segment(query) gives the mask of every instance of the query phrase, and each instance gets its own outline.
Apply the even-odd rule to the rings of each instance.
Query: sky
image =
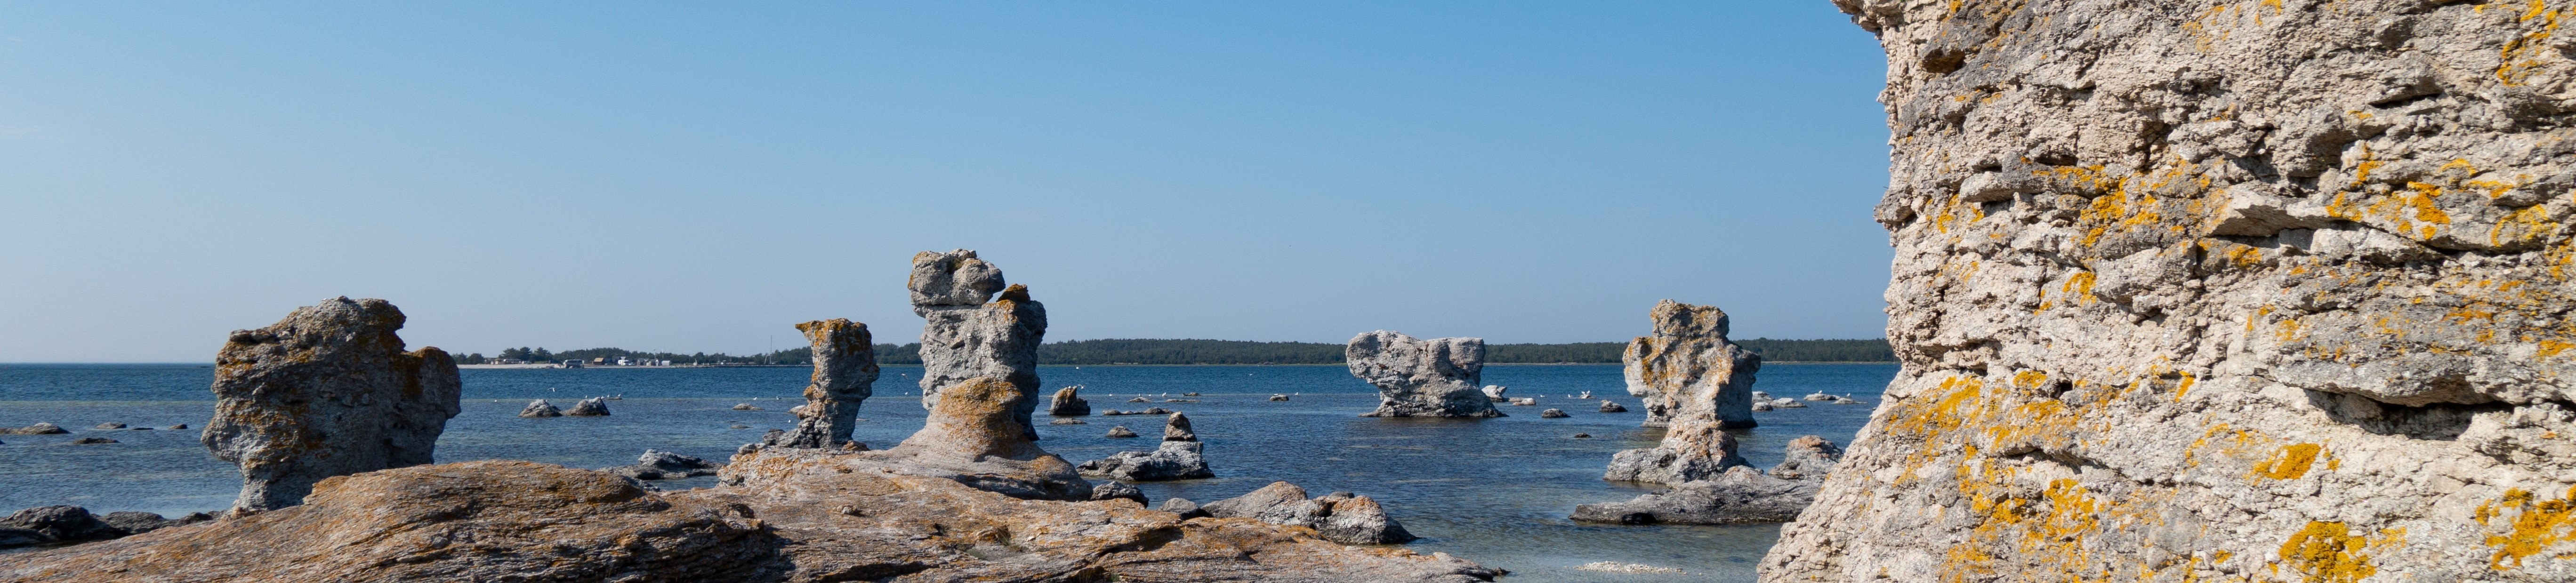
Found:
[[[1821,0],[1728,2],[867,2],[720,4],[625,2],[0,3],[0,362],[210,362],[229,330],[260,327],[331,296],[387,298],[408,314],[405,340],[465,354],[521,346],[747,353],[803,346],[793,323],[841,316],[869,324],[879,342],[912,342],[921,330],[903,286],[913,253],[972,248],[1048,307],[1048,339],[1191,338],[1339,343],[1370,329],[1498,343],[1619,341],[1648,332],[1647,310],[1662,298],[1723,308],[1738,338],[1881,338],[1890,249],[1869,212],[1887,185],[1882,56],[1874,39]]]

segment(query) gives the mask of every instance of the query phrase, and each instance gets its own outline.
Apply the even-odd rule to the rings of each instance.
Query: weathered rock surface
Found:
[[[219,403],[200,440],[218,458],[238,465],[245,483],[234,508],[253,512],[298,504],[316,481],[333,476],[432,462],[432,449],[447,420],[459,412],[460,381],[455,363],[445,352],[431,346],[407,353],[397,333],[406,317],[384,300],[337,298],[296,310],[269,328],[234,331],[218,355],[212,391]]]
[[[38,422],[25,427],[15,428],[0,428],[0,434],[31,435],[56,434],[65,434],[70,432],[55,424],[48,422]]]
[[[1275,394],[1268,398],[1268,401],[1289,401],[1290,399],[1288,395],[1284,394]]]
[[[68,442],[69,444],[78,445],[107,444],[121,443],[118,440],[111,438],[90,436],[92,437],[83,437],[74,439]]]
[[[1119,499],[1131,500],[1141,507],[1148,504],[1148,500],[1141,490],[1128,483],[1111,481],[1095,485],[1090,499],[1095,501]]]
[[[1542,411],[1539,417],[1546,418],[1566,418],[1571,416],[1560,409],[1550,408]]]
[[[1139,436],[1130,429],[1122,425],[1116,425],[1106,432],[1105,437],[1112,438],[1132,438]]]
[[[915,255],[909,284],[914,312],[926,320],[919,353],[925,369],[920,383],[924,407],[934,407],[947,387],[978,377],[999,378],[1027,396],[1016,413],[1020,427],[1033,440],[1036,435],[1031,419],[1040,389],[1035,356],[1047,325],[1043,304],[1031,299],[1026,286],[1005,286],[1001,270],[977,258],[974,251],[961,249],[945,253],[925,251]]]
[[[518,413],[518,417],[527,418],[559,417],[564,415],[560,409],[543,399],[533,400]]]
[[[1679,417],[1711,415],[1722,428],[1745,428],[1757,425],[1751,415],[1751,388],[1760,365],[1760,356],[1729,341],[1729,316],[1713,306],[1697,306],[1663,299],[1650,312],[1652,335],[1634,338],[1623,353],[1624,373],[1630,395],[1641,397],[1648,417],[1642,422],[1645,427],[1666,427]]]
[[[1602,400],[1597,412],[1606,413],[1621,413],[1628,412],[1627,408],[1620,404],[1609,400]]]
[[[1747,465],[1731,465],[1713,477],[1679,483],[1670,491],[1639,496],[1629,501],[1578,505],[1571,518],[1578,521],[1629,524],[1733,524],[1793,521],[1810,502],[1842,453],[1840,448],[1818,436],[1808,435],[1788,443],[1785,460],[1765,474]]]
[[[103,430],[124,429],[128,427],[127,424],[119,422],[103,422],[94,426],[93,428]]]
[[[813,370],[804,393],[807,403],[791,410],[799,419],[797,427],[787,432],[781,443],[769,444],[782,447],[829,448],[848,443],[861,405],[871,394],[872,383],[880,374],[873,350],[872,337],[864,324],[844,319],[831,319],[797,324],[796,328],[810,340]]]
[[[570,410],[563,413],[567,416],[584,417],[595,416],[611,416],[610,412],[605,404],[605,398],[594,397],[582,399]]]
[[[1353,375],[1381,389],[1381,407],[1362,416],[1377,417],[1506,417],[1492,406],[1492,399],[1479,389],[1485,344],[1479,338],[1445,338],[1421,340],[1396,332],[1382,330],[1358,334],[1346,346],[1346,363]]]
[[[698,476],[716,475],[724,465],[692,456],[647,448],[635,464],[601,470],[616,475],[642,480],[674,479]]]
[[[2569,319],[2576,149],[2568,121],[2576,106],[2565,2],[2489,3],[2377,0],[2252,2],[1914,2],[1838,0],[1886,48],[1892,181],[1876,216],[1894,235],[1889,338],[1903,367],[1823,491],[1760,565],[1766,580],[1935,580],[1961,572],[1992,580],[2576,581],[2576,520],[2566,511],[2576,493],[2576,331]]]
[[[1203,455],[1203,444],[1196,438],[1189,421],[1182,413],[1172,413],[1168,418],[1163,440],[1156,450],[1149,452],[1119,452],[1103,459],[1088,461],[1078,467],[1078,472],[1130,482],[1163,481],[1210,478],[1214,475]]]
[[[1658,447],[1624,450],[1614,454],[1602,479],[1613,481],[1649,482],[1671,485],[1716,477],[1731,467],[1750,466],[1749,462],[1737,454],[1737,439],[1718,429],[1715,423],[1703,421],[1670,428]]]
[[[1003,380],[984,376],[949,386],[949,393],[931,411],[923,429],[886,451],[852,451],[746,446],[747,453],[737,454],[721,475],[731,485],[764,478],[762,474],[740,469],[748,458],[786,457],[795,459],[798,471],[877,469],[893,473],[949,479],[974,487],[1019,498],[1057,500],[1089,500],[1094,486],[1079,475],[1072,464],[1037,447],[1016,416],[1030,397]]]
[[[1417,539],[1384,513],[1384,509],[1368,497],[1339,492],[1308,500],[1303,489],[1286,482],[1275,483],[1239,497],[1212,502],[1200,508],[1210,516],[1218,518],[1250,518],[1266,523],[1314,528],[1323,539],[1346,544],[1395,544]]]
[[[1060,389],[1053,395],[1049,408],[1049,415],[1056,416],[1084,416],[1091,414],[1091,408],[1086,400],[1078,396],[1079,387],[1069,386]]]

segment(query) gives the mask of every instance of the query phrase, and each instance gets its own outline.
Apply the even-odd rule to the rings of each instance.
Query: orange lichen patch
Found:
[[[2284,447],[2268,459],[2253,468],[2251,475],[2279,480],[2297,479],[2305,475],[2318,457],[2324,450],[2320,445],[2312,443],[2296,443]]]
[[[2487,536],[2483,543],[2496,549],[2490,560],[2490,567],[2496,571],[2522,567],[2526,558],[2539,554],[2563,542],[2576,541],[2576,505],[2569,500],[2576,497],[2576,487],[2557,498],[2537,501],[2531,492],[2516,488],[2509,489],[2499,499],[2480,504],[2472,517],[2481,524],[2491,527],[2503,527],[2504,533]],[[2563,559],[2576,558],[2576,553],[2563,550],[2549,554],[2552,558]]]
[[[2025,390],[2039,388],[2050,376],[2043,372],[2032,370],[2024,370],[2014,374],[2012,378],[2012,385]]]
[[[2544,59],[2556,51],[2549,49],[2547,40],[2559,26],[2564,10],[2550,9],[2543,0],[2531,0],[2518,22],[2528,26],[2537,23],[2539,29],[2507,41],[2499,52],[2500,63],[2494,75],[2505,85],[2520,85],[2529,79],[2536,70],[2544,67]]]
[[[2547,205],[2538,205],[2510,211],[2490,230],[2488,240],[2489,245],[2499,247],[2520,247],[2544,240],[2552,234],[2560,230],[2561,226],[2551,215]]]
[[[2301,576],[2304,583],[2353,583],[2376,574],[2376,567],[2370,563],[2370,554],[2402,544],[2403,530],[2382,530],[2382,541],[2372,541],[2367,535],[2354,535],[2344,522],[2311,521],[2308,525],[2292,535],[2279,550],[2281,560]]]
[[[2176,386],[2174,393],[2174,402],[2180,402],[2193,386],[2196,382],[2196,377],[2185,372]]]
[[[2538,343],[2539,348],[2535,356],[2544,357],[2555,356],[2566,351],[2571,348],[2576,348],[2576,343],[2553,340],[2543,340]]]

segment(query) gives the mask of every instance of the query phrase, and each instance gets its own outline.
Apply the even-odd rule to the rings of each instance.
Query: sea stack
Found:
[[[2567,2],[2122,2],[2102,0],[1961,3],[1836,0],[1885,49],[1891,181],[1874,217],[1892,233],[1887,337],[1901,366],[1847,457],[1759,567],[1764,581],[1934,580],[1963,573],[1999,581],[2110,579],[2348,581],[2576,581],[2569,513],[2576,472],[2576,334],[2567,310],[2574,304],[2576,141],[2568,140],[2576,77]]]
[[[808,448],[833,448],[849,442],[858,410],[871,393],[872,382],[879,377],[871,336],[865,324],[843,319],[802,322],[795,327],[810,340],[813,370],[804,393],[808,403],[791,410],[800,419],[795,429],[784,434],[778,446]]]
[[[1650,312],[1652,335],[1634,338],[1623,354],[1624,372],[1629,394],[1642,398],[1647,415],[1643,427],[1667,427],[1677,417],[1711,415],[1720,429],[1748,428],[1756,425],[1751,412],[1751,389],[1761,362],[1759,356],[1728,340],[1729,317],[1716,307],[1691,305],[1663,299]]]
[[[1049,414],[1053,416],[1084,416],[1091,414],[1091,409],[1086,400],[1078,396],[1079,387],[1069,386],[1061,389],[1054,394],[1050,403]]]
[[[1396,332],[1382,330],[1358,334],[1346,346],[1346,363],[1351,374],[1380,388],[1381,406],[1363,417],[1506,417],[1492,406],[1492,399],[1479,388],[1484,346],[1480,338],[1444,338],[1421,340]]]
[[[919,353],[925,369],[920,383],[924,407],[935,409],[941,394],[950,387],[978,377],[998,379],[1029,398],[1016,399],[1015,418],[1030,440],[1037,437],[1031,420],[1040,384],[1036,369],[1036,351],[1047,325],[1043,305],[1031,298],[1025,285],[1006,285],[1001,270],[976,257],[976,251],[961,249],[946,253],[927,251],[916,254],[908,284],[915,313],[926,320]]]
[[[408,352],[397,334],[406,316],[384,300],[336,298],[298,309],[271,327],[233,332],[218,355],[212,391],[219,401],[200,441],[218,458],[238,465],[245,482],[234,507],[237,511],[263,511],[300,504],[315,484],[323,478],[432,462],[432,450],[447,420],[461,411],[459,371],[448,354],[432,346]]]

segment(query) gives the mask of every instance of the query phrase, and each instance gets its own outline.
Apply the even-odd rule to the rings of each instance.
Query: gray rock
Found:
[[[32,435],[53,434],[65,434],[70,432],[57,425],[47,422],[39,422],[28,426],[19,428],[0,428],[0,434]]]
[[[460,381],[455,363],[445,352],[431,346],[407,353],[397,333],[406,318],[393,305],[377,299],[353,300],[343,297],[298,309],[271,327],[233,332],[217,357],[216,378],[211,389],[218,400],[216,411],[200,439],[218,458],[239,465],[245,484],[234,508],[254,512],[299,504],[315,482],[328,477],[432,462],[432,449],[447,420],[459,412]]]
[[[1703,422],[1671,428],[1658,447],[1626,450],[1615,453],[1604,475],[1604,480],[1659,483],[1671,485],[1714,477],[1734,467],[1751,465],[1737,453],[1737,443],[1734,437],[1716,428],[1715,424]]]
[[[1196,438],[1188,419],[1182,414],[1174,413],[1168,418],[1163,440],[1156,450],[1148,452],[1119,452],[1102,459],[1085,462],[1077,469],[1082,473],[1131,482],[1163,481],[1210,478],[1214,476],[1203,455],[1203,446]],[[1117,437],[1117,430],[1113,429],[1111,437]]]
[[[607,468],[602,470],[614,474],[640,480],[653,480],[674,479],[697,476],[716,475],[723,465],[692,456],[647,448],[634,465]]]
[[[1111,481],[1095,485],[1090,499],[1095,500],[1126,499],[1131,500],[1142,506],[1147,505],[1148,501],[1145,495],[1136,487],[1128,483]]]
[[[611,416],[610,412],[606,406],[603,398],[593,397],[580,400],[573,409],[564,412],[565,416],[583,417],[594,416]]]
[[[1133,438],[1139,435],[1122,425],[1114,426],[1107,432],[1106,437],[1113,438]]]
[[[1140,412],[1135,412],[1135,414],[1166,415],[1173,413],[1172,411],[1159,407],[1150,407]]]
[[[1768,475],[1784,479],[1821,479],[1837,466],[1844,452],[1842,448],[1820,436],[1807,435],[1791,441],[1787,446],[1783,462],[1770,469]]]
[[[1016,400],[1021,408],[1015,414],[1026,438],[1037,438],[1031,418],[1036,406],[1039,387],[1036,353],[1047,325],[1043,304],[1032,300],[1025,285],[1005,285],[1001,270],[977,258],[974,251],[961,249],[945,253],[925,251],[915,255],[909,286],[915,313],[926,320],[919,353],[924,367],[921,385],[924,407],[934,407],[946,388],[981,376],[1003,380],[1029,398]]]
[[[738,424],[728,425],[728,429],[748,429],[752,427],[746,425]]]
[[[1052,397],[1049,408],[1049,415],[1056,416],[1082,416],[1091,414],[1091,408],[1086,400],[1078,396],[1079,386],[1069,386],[1060,389]]]
[[[1768,404],[1772,409],[1799,408],[1807,408],[1808,404],[1797,399],[1781,398],[1771,400]]]
[[[745,403],[741,403],[732,407],[731,410],[746,411],[756,411],[765,410],[763,408]]]
[[[69,444],[79,445],[96,444],[113,444],[120,442],[115,439],[103,437],[82,437],[70,441]]]
[[[1132,403],[1143,403],[1150,402],[1150,399],[1140,396],[1138,397],[1134,397],[1126,401]]]
[[[1492,402],[1500,402],[1507,403],[1511,401],[1511,398],[1504,396],[1509,387],[1497,385],[1486,385],[1481,388],[1481,392]]]
[[[1350,373],[1380,389],[1381,406],[1363,417],[1500,417],[1505,415],[1492,407],[1492,400],[1479,390],[1484,344],[1479,338],[1445,338],[1421,340],[1396,332],[1382,330],[1359,334],[1348,343],[1345,355]]]
[[[1288,395],[1284,394],[1274,394],[1267,400],[1272,401],[1289,401],[1290,399]]]
[[[1540,417],[1545,418],[1566,418],[1571,416],[1560,409],[1550,408],[1541,412]]]
[[[1533,406],[1537,405],[1536,398],[1515,398],[1510,400],[1510,404],[1517,406]]]
[[[110,512],[99,520],[125,537],[170,527],[181,526],[212,520],[213,516],[200,512],[191,513],[176,519],[167,518],[155,513],[128,511]]]
[[[79,506],[57,505],[22,509],[0,520],[0,548],[45,544],[109,539],[127,535],[99,519]]]
[[[128,427],[127,424],[118,422],[103,422],[93,427],[95,429],[105,430],[124,429]]]
[[[1078,418],[1059,418],[1050,422],[1051,425],[1080,425],[1087,424],[1087,422]]]
[[[1209,516],[1198,504],[1184,498],[1168,498],[1157,510],[1179,514],[1183,520]]]
[[[1571,436],[1574,438],[1591,438],[1592,436],[1587,433],[1578,433]]]
[[[188,424],[181,423],[183,424],[175,424],[168,427],[168,429],[173,430],[183,430],[191,428]]]
[[[861,404],[871,395],[873,382],[881,374],[873,350],[872,338],[866,326],[846,319],[802,322],[795,327],[809,339],[813,367],[808,386],[803,390],[807,403],[792,410],[800,420],[796,428],[788,432],[776,446],[806,448],[833,448],[849,442]]]
[[[727,483],[736,483],[745,477],[731,468],[747,466],[770,469],[812,464],[849,469],[866,469],[951,480],[972,487],[1017,498],[1070,501],[1090,500],[1096,487],[1081,477],[1072,464],[1038,447],[1021,421],[1025,403],[1035,400],[1014,385],[997,378],[981,377],[948,386],[948,392],[932,410],[923,428],[894,447],[881,451],[767,447],[751,450],[756,459],[736,458],[727,471]]]
[[[1613,401],[1607,400],[1603,400],[1597,412],[1606,413],[1623,413],[1629,410],[1622,405]]]
[[[1756,426],[1751,414],[1751,388],[1760,365],[1760,356],[1728,340],[1729,317],[1716,307],[1691,305],[1663,299],[1650,312],[1653,334],[1633,339],[1622,356],[1628,393],[1643,398],[1647,416],[1642,426],[1655,427],[1670,426],[1682,417],[1710,417],[1723,428],[1744,428]]]
[[[1251,518],[1273,524],[1308,526],[1316,529],[1322,538],[1344,544],[1394,544],[1410,541],[1416,538],[1383,512],[1383,508],[1370,498],[1340,492],[1310,500],[1305,497],[1305,491],[1288,482],[1275,482],[1270,485],[1242,496],[1209,503],[1201,509],[1210,516],[1221,518]]]
[[[1731,524],[1793,521],[1814,499],[1816,492],[1838,462],[1843,450],[1820,436],[1807,435],[1788,443],[1786,459],[1766,474],[1745,465],[1732,465],[1713,476],[1677,484],[1671,491],[1640,496],[1625,502],[1579,505],[1571,518],[1578,521],[1629,524]]]
[[[518,413],[518,417],[527,418],[559,417],[564,415],[560,409],[543,399],[539,399],[531,402]]]
[[[1803,401],[1826,402],[1834,401],[1838,397],[1821,392],[1816,392],[1803,397]]]

